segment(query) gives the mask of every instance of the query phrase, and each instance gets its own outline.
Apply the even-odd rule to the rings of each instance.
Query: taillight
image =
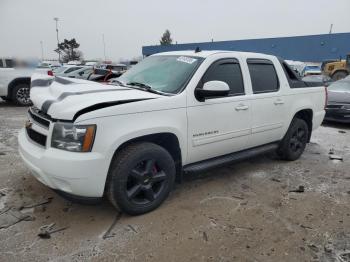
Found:
[[[50,70],[46,73],[50,76],[53,76],[53,72],[54,71]]]
[[[326,86],[325,88],[325,109],[327,107],[328,101],[328,90]]]

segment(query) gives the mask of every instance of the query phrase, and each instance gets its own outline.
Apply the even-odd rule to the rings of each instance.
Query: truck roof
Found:
[[[195,50],[189,50],[187,51],[174,51],[158,53],[153,55],[153,56],[164,55],[172,55],[185,56],[189,56],[200,57],[205,58],[212,55],[225,53],[238,55],[242,57],[248,57],[254,56],[257,58],[263,57],[266,58],[270,57],[274,57],[275,56],[260,53],[246,52],[233,51],[217,50],[213,50],[209,51],[205,50],[198,52],[193,51]]]

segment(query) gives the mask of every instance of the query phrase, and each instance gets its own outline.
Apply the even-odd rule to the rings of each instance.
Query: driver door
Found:
[[[251,134],[251,106],[250,102],[246,100],[244,84],[240,65],[238,59],[221,59],[212,63],[202,78],[197,88],[201,88],[204,83],[211,81],[222,81],[228,84],[230,88],[230,94],[223,97],[214,97],[208,98],[201,102],[197,99],[192,99],[187,108],[188,126],[188,163],[192,163],[245,149],[249,138]]]

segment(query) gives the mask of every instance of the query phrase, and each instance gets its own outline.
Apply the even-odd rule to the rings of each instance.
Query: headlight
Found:
[[[350,110],[350,105],[343,105],[341,108],[341,109]]]
[[[74,125],[70,123],[55,123],[53,130],[51,142],[51,147],[74,152],[90,152],[92,148],[95,136],[96,129],[96,125]]]

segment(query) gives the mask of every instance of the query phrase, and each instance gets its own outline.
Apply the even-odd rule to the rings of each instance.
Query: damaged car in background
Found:
[[[281,159],[293,161],[300,157],[309,141],[313,130],[321,124],[325,115],[326,89],[322,86],[314,86],[301,81],[288,65],[274,56],[252,53],[217,51],[197,51],[170,52],[152,55],[133,67],[111,84],[103,84],[77,79],[35,76],[32,80],[31,99],[35,105],[29,109],[27,123],[19,134],[19,152],[24,162],[39,181],[66,196],[74,199],[97,200],[105,195],[115,207],[131,215],[138,215],[154,210],[167,198],[176,180],[189,173],[199,172],[267,152],[274,151]]]
[[[332,84],[328,87],[328,102],[326,108],[326,113],[325,120],[343,123],[350,123],[350,76],[345,78],[337,81]]]

